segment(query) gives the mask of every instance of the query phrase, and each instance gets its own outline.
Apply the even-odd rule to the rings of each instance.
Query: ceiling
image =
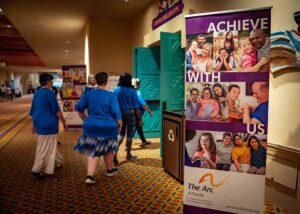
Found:
[[[59,70],[61,65],[72,64],[84,64],[84,31],[87,20],[92,17],[99,18],[105,18],[121,20],[131,20],[150,5],[155,0],[58,0],[0,0],[0,7],[2,11],[0,13],[0,62],[5,62],[10,69],[18,71],[47,70]]]

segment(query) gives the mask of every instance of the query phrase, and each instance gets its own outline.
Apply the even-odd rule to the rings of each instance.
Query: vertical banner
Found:
[[[82,121],[75,110],[75,106],[78,102],[84,91],[84,88],[87,83],[86,72],[86,66],[84,65],[64,65],[66,66],[62,66],[63,76],[62,94],[63,106],[63,114],[69,129],[74,129],[81,128],[82,126]]]
[[[260,8],[248,10],[227,11],[186,16],[186,38],[187,42],[186,57],[186,79],[185,86],[186,120],[185,164],[184,173],[184,213],[263,213],[264,207],[265,181],[267,138],[270,56],[270,22],[271,8]]]

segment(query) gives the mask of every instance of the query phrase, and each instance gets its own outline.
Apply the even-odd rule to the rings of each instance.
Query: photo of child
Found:
[[[207,132],[205,132],[200,135],[198,142],[198,144],[197,151],[195,152],[193,157],[191,158],[192,162],[194,162],[198,160],[200,161],[200,167],[203,168],[214,169],[216,165],[216,146],[212,134]]]
[[[197,167],[209,169],[214,169],[218,170],[252,174],[263,175],[265,174],[266,160],[266,150],[267,146],[266,142],[267,138],[265,134],[261,135],[252,135],[245,133],[233,133],[229,132],[207,131],[186,129],[186,133],[191,136],[187,139],[186,138],[185,149],[190,161],[187,165],[193,167]]]
[[[63,103],[63,111],[66,112],[73,112],[74,110],[74,106],[73,101],[69,100],[64,100]]]

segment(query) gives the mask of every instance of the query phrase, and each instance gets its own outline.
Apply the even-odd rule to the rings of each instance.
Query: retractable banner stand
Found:
[[[79,101],[84,91],[84,87],[85,87],[87,83],[86,79],[86,66],[84,65],[64,65],[66,66],[62,66],[63,76],[62,94],[63,106],[63,114],[69,129],[77,129],[82,127],[82,121],[78,114],[75,110],[75,106]]]
[[[186,131],[185,154],[184,183],[184,213],[263,213],[264,207],[267,137],[270,57],[270,46],[269,41],[271,8],[254,9],[231,11],[223,11],[214,13],[198,14],[186,16],[186,33],[187,33],[185,98],[186,106]]]

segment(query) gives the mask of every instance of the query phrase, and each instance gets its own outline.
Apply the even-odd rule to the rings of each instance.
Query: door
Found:
[[[160,52],[161,60],[161,72],[160,79],[161,87],[160,92],[161,96],[161,109],[166,110],[184,110],[184,73],[185,75],[184,66],[184,49],[181,48],[181,33],[169,33],[161,32],[160,36],[161,40],[161,48]],[[163,139],[161,134],[160,139],[162,143]],[[161,154],[163,153],[163,149],[161,146]]]
[[[143,122],[144,120],[143,130],[146,138],[149,137],[160,137],[161,118],[160,99],[160,47],[156,47],[152,48],[134,48],[134,77],[140,78],[141,84],[140,90],[145,100],[152,111],[153,115],[151,118],[147,112],[143,115]]]
[[[161,58],[161,76],[160,80],[161,82],[161,105],[164,110],[183,110],[184,108],[184,50],[181,46],[181,33],[169,33],[161,32],[160,36],[161,40],[161,48],[160,52]]]

